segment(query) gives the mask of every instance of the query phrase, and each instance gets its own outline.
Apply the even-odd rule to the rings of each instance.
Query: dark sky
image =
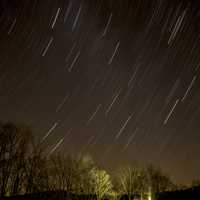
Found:
[[[82,152],[89,153],[103,165],[109,169],[114,169],[120,165],[137,162],[141,164],[152,163],[159,166],[169,173],[176,182],[186,184],[200,177],[200,78],[200,12],[198,1],[164,0],[5,0],[0,0],[0,121],[12,121],[30,126],[37,138],[48,145],[51,152],[63,150],[67,152],[77,153]]]

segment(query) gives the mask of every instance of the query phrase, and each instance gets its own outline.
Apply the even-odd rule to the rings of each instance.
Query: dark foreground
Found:
[[[53,191],[51,192],[46,192],[31,194],[21,195],[9,197],[0,198],[0,200],[46,200],[97,200],[96,196],[94,195],[81,195],[69,194],[65,192],[61,191]],[[157,198],[154,200],[200,200],[200,186],[196,187],[195,187],[183,190],[179,190],[170,192],[165,192],[157,195]],[[124,196],[121,196],[117,199],[122,200],[128,200],[128,198],[125,194]],[[131,200],[138,200],[140,199],[132,197]],[[107,198],[103,200],[110,200]],[[144,199],[142,200],[146,200],[148,199]]]
[[[171,192],[166,192],[159,194],[157,200],[200,200],[200,186],[196,187],[195,187],[183,190],[179,190]]]

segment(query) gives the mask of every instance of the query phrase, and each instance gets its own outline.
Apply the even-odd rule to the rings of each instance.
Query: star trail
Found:
[[[91,154],[111,171],[124,163],[132,163],[136,161],[140,163],[153,163],[161,167],[170,174],[175,182],[188,184],[195,178],[200,177],[200,162],[199,158],[200,150],[200,67],[200,9],[198,1],[174,0],[20,0],[1,0],[0,5],[0,121],[11,121],[29,125],[40,142],[47,144],[50,154],[56,151],[78,153],[82,152]]]

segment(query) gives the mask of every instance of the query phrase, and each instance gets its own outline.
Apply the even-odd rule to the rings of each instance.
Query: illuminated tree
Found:
[[[97,199],[101,199],[107,194],[112,191],[113,186],[111,180],[111,179],[109,175],[105,170],[101,170],[97,169],[93,168],[95,169],[92,169],[90,173],[91,177],[91,181],[93,186],[94,194],[97,195]]]
[[[142,196],[146,191],[147,186],[146,183],[145,179],[146,179],[145,175],[142,170],[139,169],[134,167],[126,167],[121,169],[120,170],[118,176],[118,189],[121,195],[127,195],[129,199],[131,199],[135,196],[137,195],[141,195]]]

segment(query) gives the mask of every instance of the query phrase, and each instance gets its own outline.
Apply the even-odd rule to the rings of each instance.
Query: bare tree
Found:
[[[31,133],[29,128],[25,127],[21,127],[23,128],[18,128],[20,133],[20,137],[16,153],[13,164],[12,165],[12,174],[10,180],[10,195],[16,195],[21,193],[23,189],[23,183],[25,176],[25,170],[26,160],[29,155],[30,151],[30,147],[32,139],[32,133]]]
[[[93,192],[97,197],[98,200],[102,199],[104,197],[111,192],[113,187],[110,176],[105,170],[101,170],[96,168],[94,168],[90,171],[91,181],[91,185],[93,185]]]
[[[155,168],[155,167],[151,165],[152,166],[148,166],[145,171],[146,175],[146,179],[150,189],[151,195],[154,199],[156,194],[166,191],[170,191],[176,189],[176,187],[170,179],[168,175],[164,174],[159,168]]]
[[[6,123],[4,124],[0,124],[0,196],[10,195],[19,193],[20,192],[20,188],[22,184],[23,169],[24,165],[24,160],[29,148],[28,147],[29,143],[31,139],[31,133],[28,128],[20,128],[11,123]]]
[[[135,167],[129,167],[131,166],[120,169],[118,176],[119,181],[118,184],[119,190],[122,195],[128,195],[128,198],[130,199],[134,198],[132,197],[139,194],[141,195],[145,192],[146,186],[145,181],[145,177],[143,171]]]
[[[93,162],[91,158],[87,156],[80,156],[76,157],[71,155],[67,155],[55,154],[50,157],[49,166],[48,171],[49,169],[49,177],[51,190],[64,190],[69,193],[84,194],[89,194],[91,190],[90,184],[89,173],[90,171],[93,167]]]
[[[49,174],[50,186],[51,190],[64,190],[69,193],[73,192],[74,188],[75,181],[76,177],[75,164],[75,159],[71,156],[70,155],[64,156],[58,154],[56,155],[51,156],[49,163]]]
[[[25,175],[24,186],[25,193],[31,193],[45,191],[49,189],[49,179],[47,167],[47,158],[44,154],[44,149],[40,146],[36,145],[35,147],[34,145],[31,153],[26,160],[25,165]]]

